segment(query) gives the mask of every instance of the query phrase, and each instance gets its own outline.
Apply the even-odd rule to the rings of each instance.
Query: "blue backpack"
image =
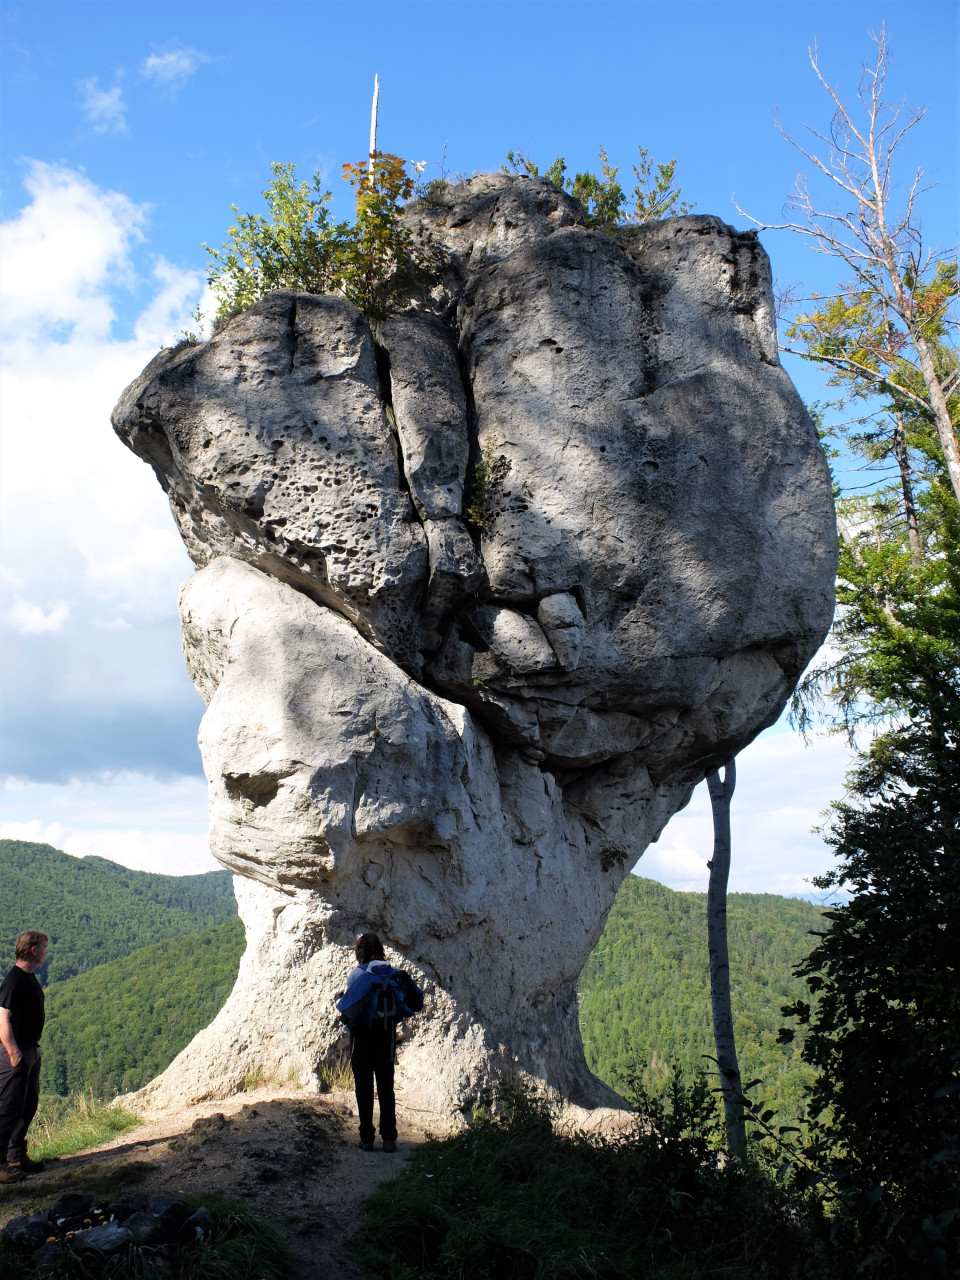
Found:
[[[341,1019],[351,1031],[371,1029],[376,1018],[397,1022],[421,1011],[423,1007],[423,992],[405,971],[380,963],[374,968],[360,966],[363,972],[350,985],[347,991],[336,1003]]]

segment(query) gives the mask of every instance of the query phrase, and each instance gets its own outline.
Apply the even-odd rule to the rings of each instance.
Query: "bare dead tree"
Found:
[[[738,212],[763,229],[786,229],[810,238],[816,251],[841,260],[852,274],[832,301],[840,305],[797,319],[789,332],[806,342],[796,353],[835,369],[839,381],[852,381],[861,395],[866,387],[914,404],[935,423],[952,488],[960,501],[960,449],[948,402],[960,385],[960,363],[953,348],[944,349],[941,343],[952,324],[950,309],[957,297],[957,266],[937,246],[924,248],[915,203],[925,190],[923,169],[917,169],[899,212],[894,207],[894,156],[904,139],[927,112],[889,104],[884,96],[889,60],[885,28],[874,38],[877,48],[876,65],[864,67],[856,99],[861,110],[849,109],[821,71],[815,46],[810,51],[811,66],[835,108],[828,135],[804,126],[816,141],[809,149],[780,127],[785,138],[831,183],[840,203],[832,210],[821,208],[802,174],[786,207],[802,219],[778,224],[760,223],[737,206]]]
[[[709,865],[710,871],[707,900],[708,934],[712,1014],[715,1047],[723,1101],[729,1154],[740,1159],[744,1154],[746,1142],[742,1084],[736,1050],[731,1001],[727,932],[727,889],[731,856],[730,805],[736,782],[735,760],[731,760],[724,768],[722,781],[718,770],[707,777],[713,815],[714,835],[713,855]]]

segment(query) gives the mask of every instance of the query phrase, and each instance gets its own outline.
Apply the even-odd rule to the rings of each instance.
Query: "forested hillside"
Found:
[[[234,981],[245,941],[227,871],[179,878],[136,872],[98,858],[76,859],[44,844],[0,840],[0,930],[11,965],[13,940],[20,927],[40,927],[51,934],[43,1091],[67,1093],[86,1088],[103,1095],[135,1089],[157,1074],[220,1009]],[[599,943],[580,978],[581,1022],[588,1063],[616,1088],[641,1056],[647,1061],[645,1082],[656,1090],[666,1080],[674,1058],[690,1073],[707,1064],[701,1055],[712,1052],[704,894],[679,893],[650,880],[630,875],[622,887]],[[744,1077],[764,1079],[763,1096],[791,1116],[813,1073],[799,1062],[797,1046],[776,1044],[781,1005],[806,994],[791,968],[809,952],[822,915],[812,904],[771,895],[733,894],[728,909],[736,1033]]]
[[[656,1091],[667,1079],[673,1059],[679,1060],[686,1074],[714,1066],[701,1055],[714,1053],[711,1025],[705,894],[676,892],[654,881],[630,875],[621,888],[602,935],[580,978],[580,1018],[588,1064],[615,1088],[639,1057],[646,1059],[645,1083]],[[773,895],[733,894],[727,899],[732,995],[738,1053],[744,1081],[758,1077],[765,1082],[756,1095],[790,1116],[814,1077],[811,1069],[800,1062],[797,1045],[777,1045],[781,1005],[809,994],[791,971],[817,941],[810,932],[822,927],[820,909],[808,902]]]
[[[45,844],[3,839],[0,844],[0,966],[13,964],[13,944],[20,929],[37,928],[51,935],[50,956],[38,975],[43,983],[61,981],[163,939],[175,937],[232,919],[237,914],[231,875],[225,871],[183,877],[137,872],[97,857],[75,858]]]
[[[42,1083],[43,1092],[66,1094],[90,1088],[98,1097],[138,1089],[165,1068],[197,1032],[212,1021],[231,991],[245,943],[243,926],[238,918],[199,932],[159,942],[48,988]]]

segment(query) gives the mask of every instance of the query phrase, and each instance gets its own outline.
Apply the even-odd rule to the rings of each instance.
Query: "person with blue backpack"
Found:
[[[350,1058],[358,1110],[361,1149],[373,1151],[376,1130],[373,1123],[374,1081],[379,1105],[379,1129],[384,1153],[397,1151],[397,1136],[394,1073],[397,1021],[423,1009],[422,991],[405,971],[397,969],[386,961],[382,942],[376,933],[365,933],[357,937],[354,948],[357,965],[349,975],[347,989],[336,1003],[342,1019],[350,1031]]]

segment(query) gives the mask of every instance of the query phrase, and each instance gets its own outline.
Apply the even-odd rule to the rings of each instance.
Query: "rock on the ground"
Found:
[[[670,219],[607,236],[583,229],[578,203],[541,181],[494,175],[463,182],[406,213],[444,244],[449,258],[436,287],[372,330],[346,301],[276,292],[227,324],[207,343],[162,353],[125,392],[113,416],[118,434],[156,469],[198,571],[182,590],[186,664],[208,706],[199,737],[211,795],[211,849],[236,876],[248,944],[234,992],[216,1019],[145,1093],[156,1100],[225,1095],[257,1072],[310,1080],[345,1047],[332,1005],[351,967],[354,935],[373,928],[428,991],[427,1010],[404,1031],[399,1078],[408,1101],[440,1110],[464,1103],[506,1072],[525,1072],[586,1107],[617,1100],[585,1067],[574,986],[624,876],[701,779],[774,721],[831,622],[836,539],[829,478],[814,428],[778,359],[768,262],[756,238],[706,216]]]
[[[71,1241],[72,1247],[81,1253],[88,1252],[95,1252],[107,1255],[114,1254],[132,1242],[134,1238],[132,1231],[113,1223],[107,1223],[76,1232]]]
[[[213,1214],[204,1206],[195,1207],[169,1194],[145,1195],[135,1194],[120,1202],[100,1201],[100,1207],[95,1206],[93,1195],[68,1193],[46,1209],[11,1219],[0,1234],[5,1236],[23,1263],[27,1254],[35,1267],[56,1269],[63,1260],[62,1247],[85,1256],[95,1270],[112,1265],[103,1261],[133,1245],[147,1245],[171,1273],[175,1270],[179,1247],[192,1244],[212,1231],[216,1224]]]

